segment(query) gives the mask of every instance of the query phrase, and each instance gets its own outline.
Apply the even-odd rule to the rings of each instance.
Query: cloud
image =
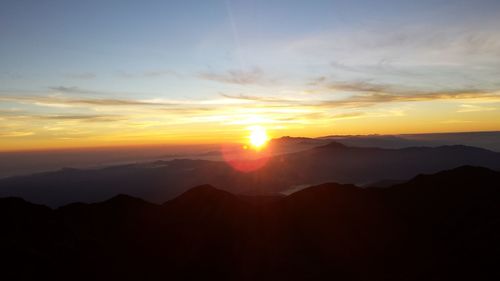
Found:
[[[101,122],[114,121],[125,120],[128,118],[122,115],[100,114],[63,114],[65,113],[57,114],[38,114],[26,111],[14,110],[0,110],[0,117],[6,118],[10,120],[28,120],[32,119],[43,120],[62,120],[60,121],[69,120],[73,120],[94,122]]]
[[[168,76],[173,76],[179,78],[183,77],[184,76],[180,73],[176,71],[170,70],[146,70],[148,71],[139,72],[135,72],[119,71],[117,74],[118,77],[123,78],[129,79],[140,78],[158,78]]]
[[[102,92],[92,90],[84,89],[74,86],[53,86],[47,88],[52,91],[57,93],[68,94],[98,94],[96,95],[105,94]]]
[[[366,81],[354,81],[352,82],[336,82],[326,85],[326,88],[331,89],[338,91],[361,92],[381,92],[394,91],[393,86],[381,84],[374,83]]]
[[[272,80],[268,79],[260,68],[256,67],[251,69],[245,70],[229,70],[223,73],[211,72],[202,72],[197,76],[202,79],[214,81],[222,83],[243,85],[258,84],[267,84],[272,83]]]
[[[256,102],[261,106],[269,105],[274,106],[286,106],[323,107],[338,108],[342,107],[355,108],[367,107],[382,104],[397,102],[420,102],[438,100],[495,100],[500,101],[500,92],[483,89],[471,88],[443,89],[432,90],[416,89],[366,81],[327,82],[322,76],[317,79],[313,80],[316,85],[323,84],[319,87],[322,92],[329,93],[329,95],[317,95],[298,98],[282,97],[259,96],[242,94],[235,95],[227,94],[220,94],[225,98]],[[330,98],[331,93],[341,93],[344,95]],[[473,107],[469,107],[463,110],[471,111]],[[481,107],[482,110],[493,110],[483,107]],[[478,106],[473,109],[479,110]]]
[[[322,76],[312,79],[311,80],[309,83],[306,84],[309,86],[319,86],[324,84],[327,80],[328,79],[324,76]]]
[[[75,79],[88,80],[94,79],[98,76],[94,73],[88,72],[84,72],[80,73],[69,73],[64,76],[71,79]]]
[[[311,55],[331,58],[327,61],[334,61],[331,66],[352,70],[352,66],[369,65],[375,65],[385,60],[394,63],[400,63],[418,65],[463,65],[463,63],[483,63],[483,58],[488,57],[493,58],[498,61],[500,54],[500,35],[495,25],[484,26],[480,29],[476,28],[466,28],[459,26],[448,26],[438,29],[428,24],[417,25],[406,25],[388,29],[387,26],[377,25],[364,29],[355,29],[339,31],[331,31],[315,34],[311,34],[287,43],[289,51],[294,54]]]
[[[1,72],[0,73],[0,78],[4,77],[9,79],[16,80],[21,80],[26,78],[26,76],[16,72],[7,71],[3,71]]]
[[[414,91],[416,92],[396,93],[374,92],[363,94],[354,95],[345,99],[339,100],[328,100],[317,103],[318,106],[337,107],[363,107],[372,106],[376,104],[396,102],[417,102],[439,100],[462,100],[485,99],[493,99],[500,100],[500,94],[478,91],[465,90],[455,90],[457,91],[450,90],[430,92],[422,92]]]
[[[313,34],[307,34],[302,37],[283,41],[279,47],[274,48],[283,54],[275,53],[274,56],[283,60],[282,64],[286,63],[286,59],[300,58],[299,62],[303,64],[304,69],[311,69],[309,65],[314,65],[316,70],[320,69],[339,80],[374,80],[381,83],[392,83],[400,85],[418,85],[428,87],[439,85],[450,85],[450,87],[462,87],[471,86],[482,87],[498,85],[498,77],[500,73],[500,33],[495,25],[474,26],[444,26],[440,28],[423,23],[417,26],[408,25],[391,28],[381,25],[375,25],[361,29],[355,28],[348,30],[334,30]],[[308,86],[314,86],[323,81],[311,81]]]
[[[0,101],[4,101],[26,103],[30,103],[39,105],[52,106],[121,106],[152,106],[156,107],[161,106],[170,106],[174,104],[169,103],[153,101],[145,101],[129,99],[118,99],[88,98],[72,98],[57,96],[21,96],[5,95],[0,97]]]
[[[0,132],[0,137],[22,137],[29,136],[34,134],[34,132],[22,131],[13,131],[9,132]]]
[[[228,122],[233,119],[248,122],[254,122],[253,116],[262,116],[267,123],[291,123],[295,120],[300,123],[309,120],[327,120],[369,117],[377,116],[377,112],[345,112],[346,110],[359,109],[384,104],[399,102],[417,102],[437,100],[454,100],[461,101],[466,100],[483,101],[500,100],[500,94],[495,92],[489,92],[472,89],[466,89],[431,91],[427,92],[407,89],[400,89],[394,86],[381,84],[374,84],[364,81],[354,81],[356,82],[328,83],[326,87],[340,91],[350,90],[351,95],[336,96],[332,97],[323,95],[284,97],[220,93],[221,99],[193,100],[152,100],[71,98],[58,96],[0,96],[0,101],[11,101],[22,103],[56,107],[79,107],[90,112],[82,114],[77,114],[66,112],[47,114],[36,113],[29,109],[28,113],[8,110],[0,114],[5,117],[26,122],[30,119],[47,120],[72,120],[86,122],[112,122],[125,120],[133,122],[142,122],[139,120],[149,120],[148,125],[154,120],[168,119],[177,124],[207,122]],[[464,106],[463,111],[479,110],[479,107]],[[226,102],[233,99],[237,102]]]
[[[289,99],[273,97],[269,97],[255,96],[242,94],[234,95],[222,93],[220,95],[223,97],[230,99],[242,100],[249,101],[255,101],[271,103],[293,103],[296,101]]]
[[[0,94],[0,102],[8,100],[8,107],[0,110],[0,116],[5,124],[10,124],[8,135],[21,136],[21,132],[35,132],[36,136],[54,137],[67,136],[70,129],[96,136],[129,134],[160,135],[169,129],[186,132],[194,129],[201,130],[205,127],[216,127],[226,131],[230,126],[237,127],[243,124],[265,124],[290,128],[305,128],[309,126],[326,126],[339,119],[338,125],[343,125],[340,120],[360,118],[385,118],[391,116],[402,116],[401,104],[387,105],[391,103],[431,101],[435,100],[454,101],[464,104],[468,103],[484,107],[483,102],[495,100],[500,102],[500,92],[489,91],[473,88],[441,89],[433,91],[372,82],[368,80],[346,81],[332,81],[320,77],[316,84],[323,94],[309,95],[288,91],[270,95],[264,95],[240,93],[236,94],[221,93],[216,97],[204,99],[177,100],[157,99],[142,100],[121,98],[94,98],[59,94],[55,95],[30,95],[26,92],[21,93]],[[448,111],[445,120],[462,120],[462,115],[451,115]],[[478,110],[478,107],[462,106],[463,111]],[[382,106],[369,110],[365,108],[378,105]],[[31,105],[41,105],[53,108],[36,107]],[[9,103],[17,103],[14,107]]]
[[[467,120],[451,119],[447,120],[441,121],[441,123],[446,124],[462,124],[471,123],[474,121]]]
[[[124,116],[116,115],[37,115],[33,116],[29,117],[40,119],[51,120],[73,120],[89,122],[108,122],[125,120],[128,119]]]
[[[367,114],[363,112],[350,112],[346,113],[338,114],[331,116],[331,119],[348,119],[364,117]]]
[[[372,82],[373,79],[340,81],[330,81],[323,76],[314,79],[308,84],[314,86],[319,90],[325,92],[331,92],[329,91],[340,92],[377,93],[385,93],[401,95],[416,95],[421,94],[423,95],[431,93],[446,93],[450,94],[457,93],[483,93],[496,91],[498,87],[494,88],[480,87],[431,87],[435,89],[429,89],[429,87],[412,87],[408,85],[391,84],[380,82]]]
[[[145,77],[149,77],[153,78],[167,76],[172,76],[181,77],[181,76],[178,72],[170,70],[153,70],[149,71],[145,71],[142,75]]]
[[[348,96],[340,99],[336,97],[335,99],[325,99],[318,104],[326,106],[333,106],[364,107],[380,103],[403,102],[413,102],[439,100],[478,99],[500,99],[500,92],[496,89],[479,88],[475,87],[451,88],[439,88],[434,90],[430,89],[396,85],[396,84],[375,83],[368,80],[342,81],[328,81],[325,76],[321,76],[314,79],[308,84],[312,85],[316,88],[315,93],[332,94],[341,93]]]
[[[489,107],[477,105],[464,104],[460,105],[460,109],[456,111],[459,113],[477,112],[492,111],[497,110],[497,108],[495,107]]]
[[[331,61],[330,65],[333,69],[337,71],[348,72],[352,74],[357,74],[362,76],[381,77],[379,76],[402,77],[411,77],[416,78],[424,76],[427,76],[418,69],[421,67],[417,66],[405,65],[397,64],[397,60],[393,59],[385,58],[381,58],[377,61],[366,64],[349,64],[338,61]]]
[[[136,105],[145,106],[161,106],[172,105],[167,103],[151,102],[137,100],[123,99],[74,99],[70,100],[67,100],[63,101],[69,104],[83,104],[87,105],[110,106],[138,106]]]

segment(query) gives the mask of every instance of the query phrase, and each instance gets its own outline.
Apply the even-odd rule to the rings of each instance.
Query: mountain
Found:
[[[224,156],[221,150],[224,149],[226,154],[237,152],[241,148],[241,144],[226,144],[224,145],[216,144],[198,145],[165,145],[118,147],[96,148],[66,149],[42,151],[22,151],[4,152],[0,151],[0,178],[52,171],[65,167],[70,167],[83,169],[98,168],[102,168],[106,166],[116,166],[128,163],[145,163],[161,160],[188,159],[221,161]],[[325,144],[330,141],[326,139],[298,138],[291,137],[285,137],[271,140],[268,145],[272,148],[273,155],[295,152],[312,148],[316,146]]]
[[[237,171],[224,161],[176,159],[176,160],[114,166],[98,169],[64,169],[57,171],[24,176],[0,179],[0,196],[18,196],[33,202],[53,206],[59,206],[77,201],[86,202],[96,202],[123,193],[159,203],[176,197],[191,187],[208,183],[233,193],[252,195],[273,195],[281,193],[287,194],[301,188],[326,182],[353,183],[359,185],[365,185],[383,180],[405,181],[420,173],[431,173],[464,165],[482,166],[496,170],[500,170],[500,153],[478,148],[458,145],[435,147],[415,147],[400,149],[388,149],[369,147],[350,147],[333,141],[325,145],[302,151],[265,158],[266,164],[262,169],[246,173]],[[309,139],[299,139],[285,138],[277,141],[286,142],[309,142]]]
[[[498,280],[500,272],[496,262],[500,252],[500,173],[484,168],[465,166],[431,175],[420,175],[405,183],[386,188],[367,189],[348,184],[327,183],[303,189],[290,195],[272,198],[240,196],[206,185],[191,189],[174,199],[159,205],[126,195],[120,195],[99,203],[75,203],[56,209],[52,209],[15,198],[0,199],[1,232],[0,257],[3,267],[2,275],[8,279],[99,280],[197,280],[202,278],[209,280],[454,280]]]
[[[318,183],[330,181],[361,184],[368,183],[384,179],[405,180],[410,178],[419,173],[430,173],[465,165],[471,165],[487,167],[497,170],[500,168],[500,153],[478,148],[459,145],[435,147],[413,147],[401,149],[386,149],[371,147],[351,147],[335,142],[302,152],[276,157],[271,160],[267,168],[299,177],[293,184]]]
[[[96,148],[67,150],[0,152],[0,178],[52,171],[65,167],[70,167],[84,169],[121,165],[127,163],[143,163],[161,160],[168,161],[180,158],[187,159],[221,161],[224,156],[221,150],[221,145],[166,145]],[[296,137],[286,136],[270,140],[269,145],[273,156],[301,151],[327,144],[334,141],[353,147],[376,147],[390,149],[397,149],[422,146],[434,147],[459,144],[487,149],[500,153],[500,132],[496,131],[484,132],[439,133],[421,134],[373,135],[333,135],[316,138]],[[223,146],[227,153],[235,149],[239,149],[242,145],[229,145],[229,147]]]
[[[496,131],[485,131],[483,132],[467,132],[445,133],[410,134],[384,135],[336,135],[317,138],[315,140],[325,140],[336,141],[349,146],[390,148],[395,149],[417,146],[429,146],[434,147],[446,145],[452,145],[457,144],[471,146],[482,148],[498,152],[500,152],[500,132]]]

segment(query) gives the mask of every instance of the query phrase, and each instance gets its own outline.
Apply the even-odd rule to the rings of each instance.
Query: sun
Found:
[[[261,126],[257,125],[256,125],[254,126],[249,127],[250,133],[251,134],[247,137],[249,138],[249,143],[252,148],[259,150],[263,148],[267,143],[269,139],[265,128]]]

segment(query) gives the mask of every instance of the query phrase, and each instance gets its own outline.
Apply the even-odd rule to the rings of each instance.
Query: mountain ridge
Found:
[[[207,185],[195,187],[180,196],[161,205],[124,195],[115,196],[102,202],[89,204],[72,204],[56,209],[40,206],[18,199],[0,199],[0,210],[5,210],[5,202],[16,202],[16,212],[0,212],[3,226],[0,239],[9,243],[0,243],[0,260],[4,266],[4,276],[14,279],[50,278],[54,280],[87,280],[93,276],[105,279],[134,280],[156,280],[167,272],[170,280],[191,280],[199,278],[222,280],[332,280],[422,280],[422,276],[442,280],[462,280],[474,277],[484,280],[496,280],[500,274],[494,261],[500,247],[497,239],[500,231],[500,173],[489,169],[465,166],[459,168],[428,175],[418,176],[406,183],[382,189],[368,189],[346,184],[328,183],[303,189],[290,195],[259,203]]]
[[[297,186],[310,186],[326,182],[352,183],[363,186],[367,184],[387,179],[398,181],[408,180],[419,173],[431,173],[464,165],[482,166],[500,170],[500,153],[466,146],[445,146],[434,148],[415,148],[395,149],[356,147],[351,147],[331,141],[328,145],[302,151],[270,157],[264,167],[258,170],[246,173],[236,171],[223,161],[179,159],[158,162],[112,166],[99,169],[68,169],[32,175],[0,179],[0,196],[19,196],[37,203],[59,206],[75,201],[92,202],[100,201],[118,194],[124,193],[158,203],[174,198],[192,187],[208,183],[230,192],[250,195],[277,194],[292,189]]]
[[[245,200],[239,197],[248,197],[244,194],[234,194],[223,189],[218,188],[210,184],[203,184],[191,188],[174,198],[161,203],[156,203],[150,202],[141,198],[126,194],[120,194],[114,195],[107,199],[98,202],[88,203],[77,201],[55,208],[41,204],[34,203],[19,197],[12,196],[6,197],[0,197],[0,201],[10,202],[15,202],[19,204],[33,204],[33,205],[54,210],[73,205],[86,205],[84,206],[114,204],[133,203],[142,204],[144,203],[157,206],[165,205],[172,201],[189,200],[199,200],[199,198],[231,198],[237,200]],[[465,165],[456,168],[445,170],[430,174],[419,174],[408,180],[402,183],[398,183],[383,188],[390,188],[395,189],[408,186],[415,184],[421,184],[426,183],[427,179],[438,179],[444,176],[445,179],[450,179],[451,176],[456,176],[463,180],[461,176],[470,179],[467,175],[473,173],[480,174],[483,176],[488,175],[491,177],[496,177],[500,176],[500,171],[496,171],[488,168],[477,166]],[[290,194],[281,196],[276,195],[275,198],[289,198],[310,192],[312,190],[339,189],[343,190],[356,191],[366,190],[367,188],[351,184],[345,184],[333,182],[326,182],[324,183],[303,188]],[[492,179],[482,177],[480,182],[484,184]],[[254,197],[268,197],[268,195],[255,195]],[[478,176],[475,180],[480,178]]]

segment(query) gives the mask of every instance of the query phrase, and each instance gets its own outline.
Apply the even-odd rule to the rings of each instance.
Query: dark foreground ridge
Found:
[[[56,209],[30,203],[18,198],[0,198],[0,251],[3,280],[171,280],[500,280],[500,269],[497,264],[500,254],[500,173],[484,168],[466,166],[430,175],[421,175],[406,183],[380,189],[363,189],[355,186],[330,183],[311,187],[282,198],[238,196],[207,185],[193,188],[175,199],[159,205],[125,195],[120,195],[103,202],[90,204],[75,203]]]

